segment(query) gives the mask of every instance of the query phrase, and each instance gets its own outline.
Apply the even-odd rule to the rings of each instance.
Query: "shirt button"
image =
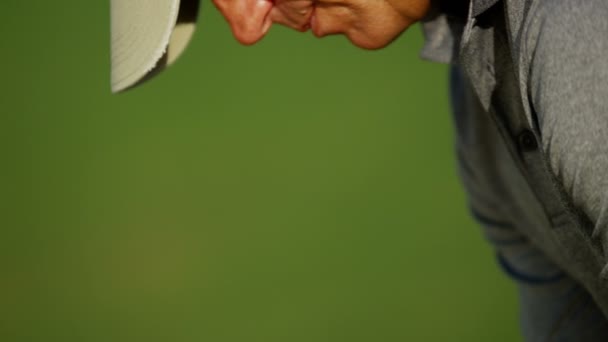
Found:
[[[522,150],[522,151],[527,152],[533,151],[537,149],[538,148],[538,144],[535,136],[532,131],[526,129],[519,134],[518,139],[519,144]]]

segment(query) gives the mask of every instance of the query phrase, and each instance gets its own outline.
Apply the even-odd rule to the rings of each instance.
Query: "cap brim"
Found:
[[[194,32],[200,0],[111,0],[111,84],[113,92],[119,92],[133,87],[149,79],[170,65],[180,56],[187,46]]]

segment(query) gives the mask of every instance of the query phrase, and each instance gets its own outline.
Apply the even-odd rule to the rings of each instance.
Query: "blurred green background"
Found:
[[[518,341],[515,289],[497,268],[491,251],[468,215],[452,152],[452,127],[447,94],[447,66],[420,61],[417,54],[423,43],[419,26],[413,28],[386,50],[371,52],[355,49],[342,36],[322,39],[276,27],[260,45],[247,48],[238,45],[210,2],[204,1],[199,29],[189,50],[173,68],[140,88],[118,96],[109,94],[109,5],[107,1],[37,1],[3,0],[0,15],[2,81],[0,87],[2,174],[0,249],[0,341],[241,341],[288,342],[427,341]]]

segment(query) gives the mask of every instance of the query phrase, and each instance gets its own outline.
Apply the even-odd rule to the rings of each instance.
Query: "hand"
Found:
[[[275,23],[281,24],[299,31],[304,32],[310,28],[310,22],[314,9],[314,0],[274,0],[274,6],[270,14],[270,19]]]
[[[236,39],[243,44],[248,45],[254,44],[263,38],[273,23],[281,24],[302,32],[307,31],[313,11],[313,0],[213,0],[216,6],[224,16],[230,25]]]
[[[300,31],[305,31],[310,27],[316,36],[321,37],[332,34],[344,34],[356,45],[363,48],[374,49],[383,47],[390,43],[401,33],[411,25],[425,16],[429,9],[431,0],[213,0],[216,5],[228,21],[237,40],[246,45],[253,44],[263,38],[273,23],[279,23]]]
[[[270,0],[212,0],[228,22],[236,39],[243,44],[250,45],[255,43],[265,36],[272,24],[270,14],[274,7],[274,3]]]

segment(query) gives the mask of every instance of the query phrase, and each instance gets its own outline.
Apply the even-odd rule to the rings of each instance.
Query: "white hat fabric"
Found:
[[[152,77],[174,62],[186,48],[194,32],[199,4],[199,0],[111,0],[111,83],[112,91],[116,93],[133,87]]]

